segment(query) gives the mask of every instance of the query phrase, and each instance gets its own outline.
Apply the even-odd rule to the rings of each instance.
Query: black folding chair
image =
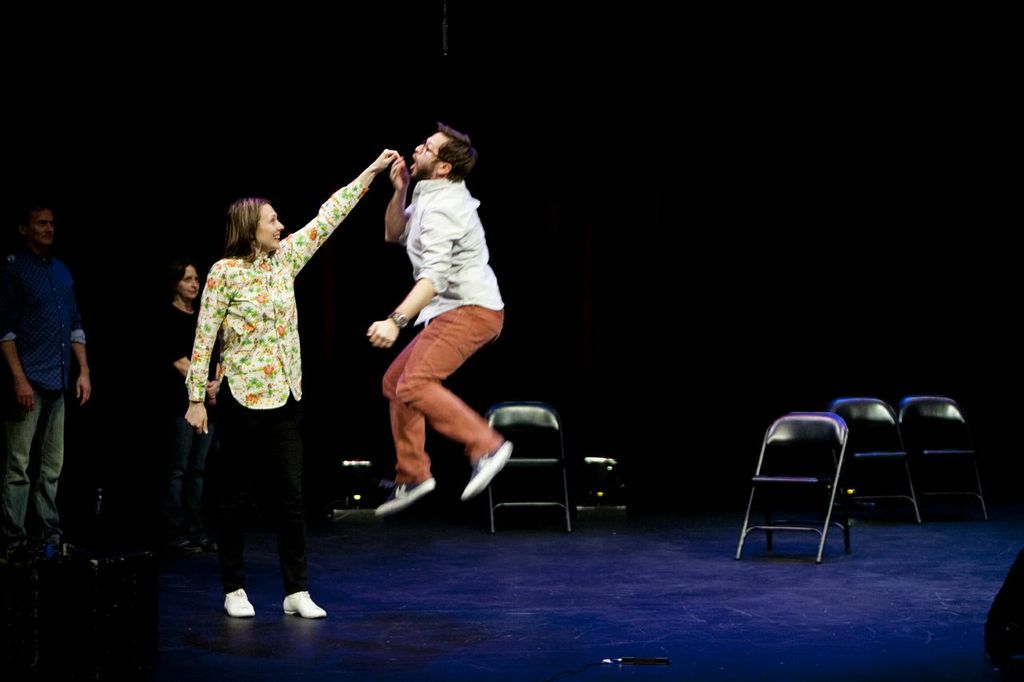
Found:
[[[849,431],[846,464],[841,484],[843,489],[852,489],[851,500],[897,499],[909,501],[912,506],[916,522],[920,524],[921,519],[908,460],[894,409],[881,399],[870,397],[846,397],[833,400],[828,407],[828,411],[839,415],[847,424]]]
[[[980,502],[984,519],[989,519],[983,493],[977,457],[964,412],[955,400],[946,396],[919,395],[904,397],[899,404],[898,421],[907,446],[915,460],[915,470],[919,483],[919,496],[967,496],[975,498]]]
[[[817,533],[820,538],[815,563],[821,562],[828,531],[833,524],[843,531],[845,551],[850,552],[849,518],[844,500],[839,497],[840,521],[833,520],[848,433],[847,426],[841,417],[829,412],[793,412],[785,415],[774,421],[766,432],[755,472],[751,480],[751,491],[735,558],[740,559],[747,535],[754,530],[765,531],[768,552],[773,550],[773,533],[777,531],[809,531]],[[814,520],[772,520],[776,510],[805,515],[811,513]],[[750,519],[756,499],[764,514],[764,524],[751,525]]]
[[[495,509],[510,507],[561,507],[564,512],[566,532],[572,532],[562,420],[557,411],[549,404],[532,401],[507,401],[492,406],[485,415],[490,425],[515,443],[512,455],[505,467],[488,486],[488,498],[490,514],[490,532],[495,533]],[[552,474],[546,478],[548,495],[542,496],[538,492],[545,487],[544,482],[532,473],[544,470]],[[529,476],[516,479],[516,472],[530,472]]]

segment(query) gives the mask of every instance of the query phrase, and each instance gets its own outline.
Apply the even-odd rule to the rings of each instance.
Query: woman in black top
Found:
[[[202,513],[203,483],[206,461],[213,439],[212,427],[207,433],[197,433],[183,417],[189,403],[184,379],[189,369],[197,321],[197,307],[193,307],[200,290],[200,278],[196,265],[191,260],[181,259],[172,263],[168,273],[171,302],[163,311],[163,326],[158,338],[161,345],[160,370],[165,389],[161,391],[168,446],[165,486],[161,512],[163,543],[166,549],[192,551],[215,550],[216,546],[208,538]],[[216,376],[206,384],[207,403],[215,404],[220,382]]]

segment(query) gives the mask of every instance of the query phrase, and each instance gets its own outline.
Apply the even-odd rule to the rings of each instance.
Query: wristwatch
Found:
[[[407,316],[401,312],[395,311],[390,314],[388,318],[394,322],[399,329],[404,329],[408,324],[409,320]]]

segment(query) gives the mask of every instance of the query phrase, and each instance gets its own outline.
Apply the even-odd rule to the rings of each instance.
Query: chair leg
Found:
[[[754,496],[755,488],[752,488],[743,522],[735,559],[740,560],[745,539],[747,535],[750,515]]]
[[[974,471],[975,471],[978,495],[982,508],[984,520],[989,520],[986,504],[984,499],[980,477],[980,473],[976,458],[973,458]]]
[[[822,560],[823,552],[828,532],[835,503],[835,497],[838,489],[838,485],[832,485],[824,525],[821,534],[821,538],[819,543],[819,547],[816,559],[816,563],[820,564]]]
[[[488,495],[488,500],[490,523],[490,533],[493,534],[495,533],[495,525],[494,506],[493,495],[492,490],[490,484],[487,489]]]
[[[850,528],[850,520],[848,510],[845,499],[842,504],[842,526],[844,538],[844,547],[846,555],[851,553]]]
[[[908,462],[904,458],[904,464],[906,472],[910,499],[913,507],[915,519],[917,524],[921,524],[922,520],[919,509]]]
[[[564,505],[566,526],[566,533],[572,533],[570,514],[570,506],[567,482],[567,474],[565,465],[563,460],[562,469],[564,501]]]

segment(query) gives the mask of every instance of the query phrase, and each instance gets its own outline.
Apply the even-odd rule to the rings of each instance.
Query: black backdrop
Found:
[[[49,196],[58,206],[58,254],[73,267],[89,335],[96,398],[87,409],[73,412],[65,484],[69,499],[103,485],[112,509],[131,517],[152,496],[156,466],[144,364],[160,265],[183,253],[208,266],[219,257],[225,207],[240,194],[268,195],[288,228],[299,228],[332,190],[354,177],[385,145],[408,153],[440,120],[471,133],[481,159],[468,184],[477,197],[507,308],[507,328],[499,343],[478,355],[451,383],[476,408],[504,399],[548,399],[564,413],[572,456],[611,455],[624,462],[635,507],[740,506],[764,427],[784,411],[821,409],[837,395],[877,395],[894,403],[904,394],[937,392],[959,398],[973,423],[992,495],[1016,496],[1016,287],[1012,233],[1020,224],[1014,175],[1017,82],[1005,17],[897,13],[655,12],[639,4],[606,11],[450,0],[445,49],[440,1],[357,10],[248,12],[216,17],[176,9],[135,16],[92,14],[10,17],[5,29],[5,225],[25,196]],[[392,458],[380,378],[393,354],[368,348],[364,329],[390,311],[411,284],[405,255],[381,239],[388,183],[383,177],[298,280],[306,397],[308,460],[313,504],[327,497],[338,459],[366,456],[386,476]],[[454,475],[462,464],[443,442],[432,446]]]

